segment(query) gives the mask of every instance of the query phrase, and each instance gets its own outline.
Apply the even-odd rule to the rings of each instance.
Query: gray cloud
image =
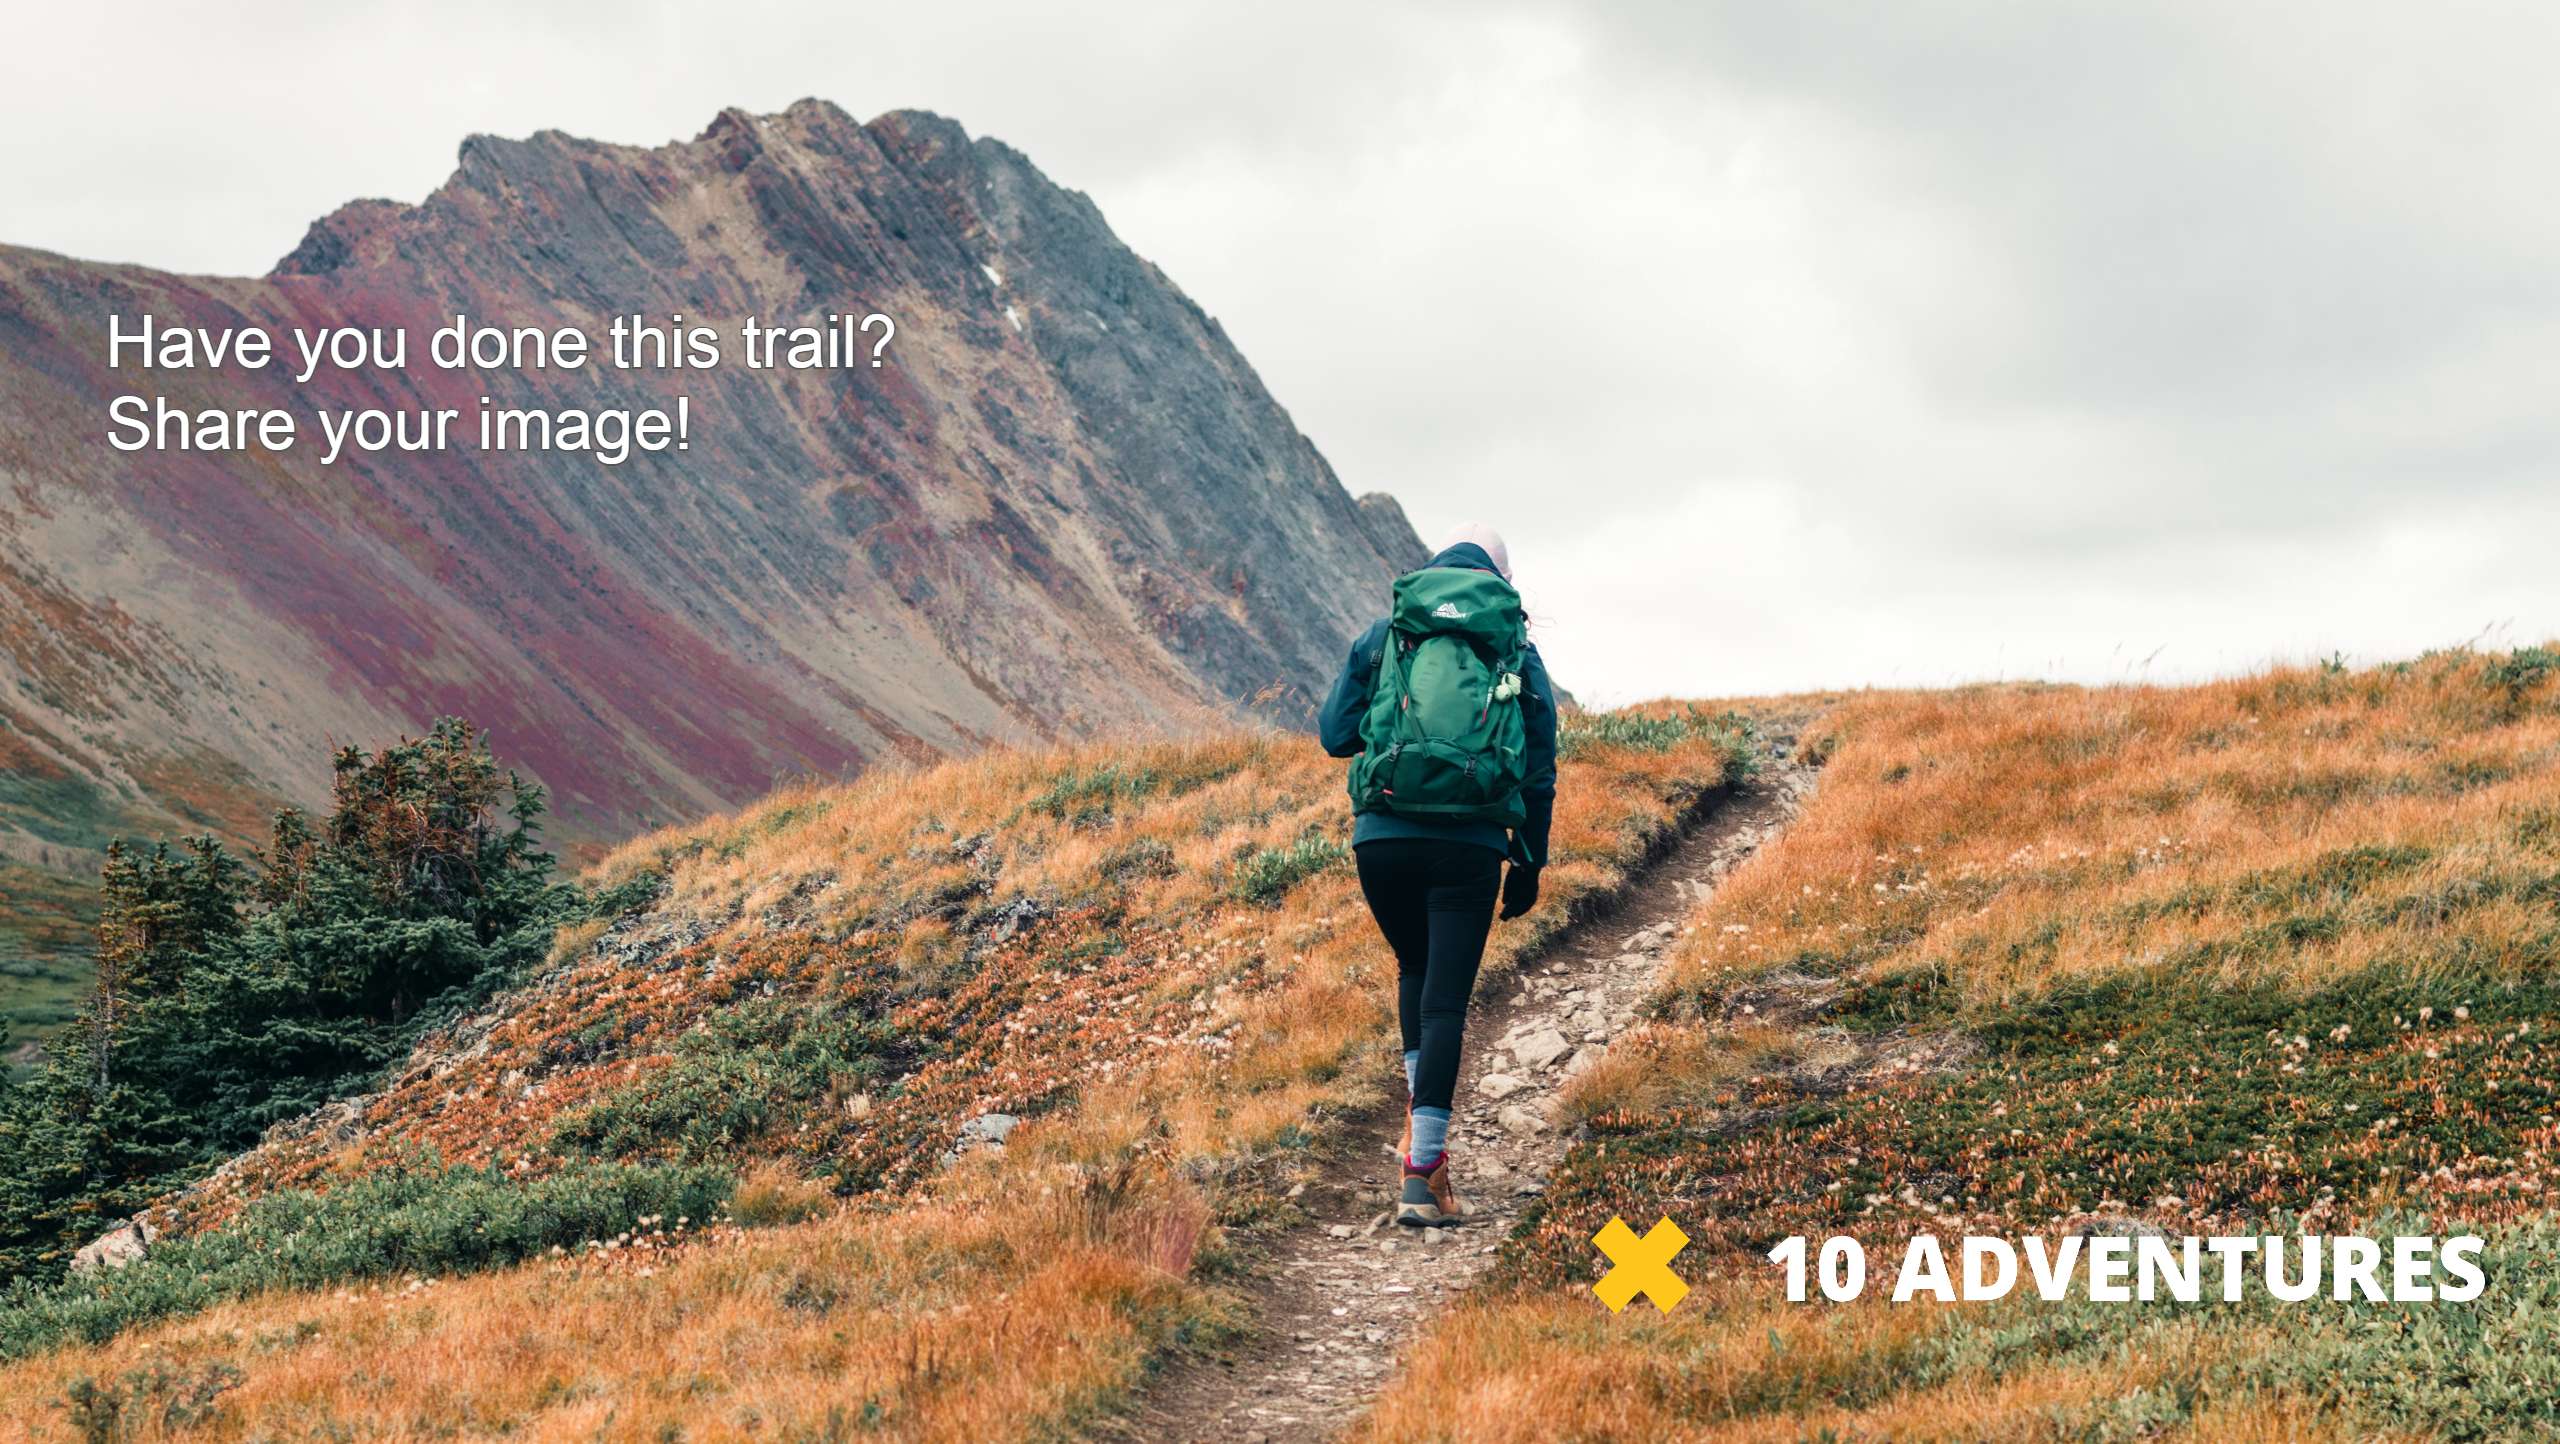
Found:
[[[1594,697],[2007,675],[2184,676],[2339,650],[2371,659],[2463,639],[2501,622],[2518,641],[2560,632],[2547,540],[2560,532],[2560,436],[2545,382],[2560,354],[2560,195],[2541,178],[2560,128],[2560,93],[2546,82],[2560,20],[2533,6],[1543,3],[1215,7],[1155,2],[881,8],[609,4],[272,5],[254,22],[172,6],[146,24],[56,10],[24,21],[0,64],[2,239],[192,270],[262,270],[313,218],[356,194],[416,198],[442,179],[463,134],[555,128],[640,144],[691,133],[729,103],[767,111],[814,93],[860,113],[923,104],[1008,140],[1076,187],[1221,319],[1354,488],[1397,491],[1426,531],[1472,514],[1506,528],[1560,674]]]

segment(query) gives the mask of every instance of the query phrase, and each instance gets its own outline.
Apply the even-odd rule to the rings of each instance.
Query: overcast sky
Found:
[[[554,129],[634,144],[694,135],[724,105],[771,111],[813,94],[861,115],[919,105],[1006,140],[1097,201],[1119,232],[1215,314],[1353,489],[1395,492],[1427,535],[1474,515],[1504,530],[1558,679],[1592,699],[2027,676],[2178,679],[2339,652],[2369,662],[2480,637],[2497,646],[2560,636],[2560,23],[2547,4],[1630,3],[922,4],[330,3],[46,8],[11,19],[0,86],[0,240],[198,272],[260,273],[346,198],[419,199],[446,177],[464,135]]]

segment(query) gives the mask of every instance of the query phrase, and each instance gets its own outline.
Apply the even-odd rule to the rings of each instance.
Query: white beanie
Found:
[[[1440,543],[1437,552],[1462,544],[1471,544],[1484,551],[1504,578],[1510,579],[1511,571],[1506,544],[1498,532],[1483,523],[1468,521],[1459,524],[1450,530]]]

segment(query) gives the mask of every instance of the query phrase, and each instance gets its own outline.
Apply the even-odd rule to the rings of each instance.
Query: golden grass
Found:
[[[756,1439],[832,1438],[878,1429],[886,1438],[997,1439],[1090,1416],[1132,1380],[1171,1314],[1212,1319],[1184,1280],[1207,1210],[1195,1192],[1159,1176],[1117,1198],[1100,1177],[1049,1167],[998,1178],[980,1168],[944,1196],[899,1209],[655,1246],[656,1239],[496,1275],[254,1299],[106,1346],[66,1349],[9,1370],[0,1440],[80,1438],[68,1399],[79,1379],[129,1386],[156,1371],[178,1383],[162,1391],[138,1388],[122,1439],[248,1440],[333,1431],[386,1440],[466,1437]],[[200,1418],[170,1428],[164,1401],[222,1369],[238,1373]]]
[[[2538,865],[2516,822],[2560,797],[2560,710],[2482,682],[2483,661],[2451,658],[2357,674],[2286,671],[2191,688],[1983,688],[1863,697],[1839,707],[1812,745],[1832,751],[1819,803],[1783,841],[1728,881],[1678,957],[1674,987],[1696,995],[1803,954],[1848,958],[1869,971],[1923,956],[1944,961],[1969,1006],[1989,1010],[2067,979],[2187,964],[2202,956],[2216,981],[2314,984],[2385,960],[2445,956],[2448,936],[2493,970],[2535,967],[2536,919],[2522,902],[2458,905],[2481,878],[2515,875]],[[2353,848],[2425,848],[2427,860],[2361,887],[2362,907],[2332,935],[2278,951],[2238,945],[2264,911],[2234,889],[2254,876],[2299,871]]]
[[[2443,656],[2354,675],[2302,669],[2186,688],[1970,687],[1952,692],[1866,694],[1839,701],[1805,745],[1827,759],[1818,792],[1791,830],[1744,865],[1691,917],[1657,1001],[1658,1022],[1625,1038],[1571,1090],[1567,1110],[1597,1131],[1514,1239],[1501,1288],[1480,1293],[1436,1321],[1404,1361],[1360,1437],[1387,1440],[2075,1439],[2118,1436],[2288,1440],[2426,1437],[2428,1421],[2354,1414],[2316,1396],[2320,1382],[2257,1383],[2293,1344],[2282,1322],[2210,1313],[2080,1357],[1946,1363],[1928,1345],[1972,1311],[1932,1304],[1791,1305],[1758,1253],[1781,1234],[1880,1227],[1836,1189],[1898,1147],[1896,1107],[1939,1107],[1934,1137],[2008,1132],[2006,1119],[1943,1117],[1953,1093],[1906,1083],[1885,1059],[1919,1057],[1931,1067],[1960,1068],[1956,1032],[2097,982],[2304,994],[2373,973],[2417,980],[2457,974],[2467,987],[2549,981],[2554,957],[2553,881],[2560,878],[2560,684],[2528,672],[2511,686],[2485,657]],[[2537,1069],[2514,1021],[2374,1040],[2363,1071],[2337,1070],[2338,1096],[2364,1104],[2364,1118],[2409,1108],[2500,1129],[2513,1158],[2441,1158],[2446,1167],[2389,1189],[2393,1201],[2484,1212],[2547,1209],[2559,1179],[2538,1167],[2551,1130],[2548,1095],[2489,1110]],[[1686,1225],[1696,1244],[1678,1265],[1695,1289],[1668,1317],[1641,1302],[1613,1317],[1588,1292],[1601,1266],[1586,1242],[1614,1208],[1641,1229],[1658,1205]],[[1786,1069],[1816,1070],[1868,1048],[1861,1088],[1884,1100],[1855,1126],[1793,1125]],[[1786,996],[1830,998],[1834,978],[1881,1010],[1847,1030],[1773,1023],[1751,1001]],[[1956,1224],[1934,1198],[1888,1207],[1901,1232]],[[2088,1187],[2073,1130],[2052,1137],[2054,1177]],[[2311,1069],[2322,1042],[2270,1046],[2254,1068]],[[2113,1045],[2084,1040],[2091,1076],[2104,1077]],[[2509,1079],[2450,1092],[2456,1073]],[[1984,1159],[2044,1140],[1981,1143]],[[1966,1215],[1990,1233],[2018,1227],[1996,1215]],[[2498,1174],[2501,1191],[2482,1197],[2474,1174]],[[2250,1089],[2261,1073],[2205,1074]],[[1721,1119],[1750,1135],[1712,1141]]]
[[[1260,1146],[1345,1095],[1336,1076],[1352,1058],[1388,1059],[1391,963],[1376,940],[1347,861],[1314,874],[1269,909],[1237,900],[1229,882],[1241,858],[1311,836],[1348,842],[1340,767],[1302,739],[1243,734],[1202,740],[985,755],[924,770],[892,770],[841,786],[792,788],[733,817],[653,835],[618,850],[598,868],[601,883],[664,873],[667,893],[651,920],[701,919],[708,932],[683,947],[678,966],[598,948],[584,929],[560,938],[551,974],[505,1007],[485,1043],[410,1069],[364,1108],[362,1142],[351,1152],[321,1138],[270,1143],[195,1207],[217,1218],[241,1197],[279,1187],[324,1185],[332,1170],[373,1168],[428,1147],[450,1162],[499,1161],[537,1172],[557,1158],[550,1136],[563,1117],[649,1082],[673,1061],[675,1040],[716,1008],[759,991],[789,994],[890,961],[906,980],[893,1024],[950,1046],[860,1120],[813,1118],[807,1131],[740,1143],[811,1165],[855,1150],[901,1183],[922,1174],[963,1117],[986,1110],[1033,1111],[1072,1093],[1161,1120],[1181,1153],[1216,1155]],[[1487,963],[1497,972],[1582,897],[1616,882],[1689,797],[1720,777],[1721,755],[1699,739],[1661,752],[1603,747],[1572,767],[1557,808],[1544,909],[1497,930]],[[1053,909],[1053,925],[994,952],[958,926],[964,916],[1029,900]],[[564,1062],[563,1038],[612,1037]],[[1053,960],[1085,943],[1089,962],[1062,970]]]
[[[1362,1105],[1397,1077],[1391,959],[1373,932],[1347,859],[1312,873],[1267,907],[1236,895],[1239,860],[1311,836],[1348,842],[1340,768],[1302,738],[1242,734],[1187,741],[1004,753],[784,792],[740,814],[638,840],[599,865],[600,883],[663,873],[666,893],[645,924],[675,931],[674,962],[617,953],[613,935],[563,935],[550,968],[470,1047],[425,1057],[365,1107],[356,1143],[321,1137],[272,1141],[198,1205],[205,1214],[268,1188],[319,1185],[428,1145],[451,1161],[501,1160],[522,1173],[555,1165],[559,1119],[666,1074],[680,1036],[705,1018],[769,995],[827,1003],[845,977],[869,979],[858,998],[931,1047],[907,1076],[835,1088],[805,1119],[734,1140],[721,1159],[747,1169],[740,1215],[783,1220],[818,1207],[805,1177],[859,1157],[879,1183],[830,1214],[764,1229],[379,1293],[279,1294],[0,1369],[1,1438],[74,1438],[64,1397],[83,1378],[110,1385],[146,1363],[178,1381],[238,1369],[192,1438],[344,1431],[375,1437],[827,1437],[875,1424],[891,1437],[1005,1439],[1052,1433],[1111,1406],[1163,1350],[1216,1334],[1236,1306],[1215,1281],[1219,1219],[1280,1209],[1316,1119]],[[1487,967],[1498,973],[1597,891],[1618,883],[1731,759],[1704,736],[1661,748],[1591,747],[1565,770],[1541,911],[1498,929]],[[963,1119],[994,1108],[1025,1115],[1002,1152],[937,1163]],[[1000,945],[984,929],[993,909],[1037,899],[1048,916]],[[620,1041],[569,1053],[564,1038]]]
[[[729,1205],[731,1216],[743,1227],[756,1228],[803,1222],[834,1210],[836,1198],[822,1180],[807,1178],[775,1162],[767,1161],[753,1165],[738,1177]]]
[[[2168,1349],[2121,1353],[2099,1364],[2031,1367],[1995,1378],[1962,1371],[1913,1387],[1948,1324],[1967,1310],[1934,1304],[1804,1307],[1775,1302],[1760,1281],[1704,1276],[1701,1286],[1669,1317],[1640,1302],[1611,1317],[1588,1297],[1533,1296],[1453,1311],[1412,1350],[1397,1384],[1355,1432],[1363,1440],[1519,1444],[1550,1440],[1781,1441],[1805,1440],[2066,1440],[2116,1436],[2096,1426],[2115,1402],[2205,1373],[2248,1350],[2281,1347],[2271,1332],[2239,1340],[2190,1333]],[[2238,1399],[2140,1437],[2197,1439],[2370,1440],[2396,1437],[2284,1398]]]
[[[1755,1073],[1791,1067],[1823,1046],[1791,1030],[1746,1024],[1711,1037],[1699,1029],[1644,1024],[1615,1039],[1601,1059],[1568,1081],[1559,1100],[1563,1117],[1584,1124],[1607,1114],[1654,1114],[1701,1103],[1718,1086]]]

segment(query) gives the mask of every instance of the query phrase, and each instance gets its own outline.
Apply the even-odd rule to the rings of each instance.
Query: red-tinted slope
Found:
[[[1208,317],[1114,238],[1088,200],[1050,184],[1018,154],[934,116],[900,112],[864,125],[807,101],[774,118],[724,113],[695,141],[644,151],[543,134],[523,142],[471,139],[451,180],[417,207],[361,201],[327,218],[264,280],[189,278],[0,248],[0,722],[13,732],[0,779],[0,847],[74,857],[137,817],[236,819],[256,797],[315,792],[331,741],[370,742],[450,712],[490,725],[503,754],[553,787],[570,838],[595,839],[762,792],[779,776],[967,747],[991,737],[1062,735],[1188,718],[1266,697],[1296,707],[1417,545],[1396,512],[1356,505]],[[875,310],[899,323],[885,366],[846,373],[747,371],[734,353],[718,372],[439,373],[417,352],[457,312],[500,324],[604,328],[622,312],[719,326]],[[610,467],[573,454],[385,453],[319,466],[319,408],[475,406],[669,406],[691,396],[692,447]],[[147,313],[165,324],[408,327],[414,354],[406,373],[170,372],[108,369],[107,317]],[[126,455],[105,445],[107,402],[130,391],[188,406],[286,406],[302,418],[303,442],[288,454]],[[198,777],[223,805],[179,796]]]

